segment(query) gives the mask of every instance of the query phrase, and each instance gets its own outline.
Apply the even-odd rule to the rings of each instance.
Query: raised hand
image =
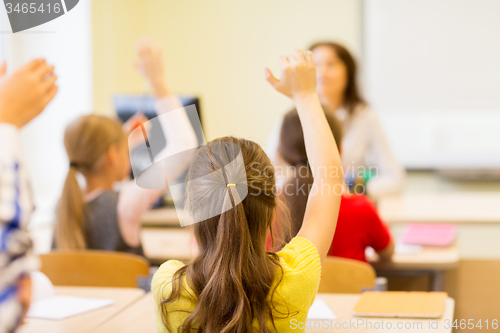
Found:
[[[13,124],[19,128],[25,125],[42,112],[47,105],[54,97],[59,89],[56,85],[57,76],[53,73],[54,66],[48,65],[44,59],[36,59],[21,67],[17,72],[6,78],[4,77],[6,69],[5,62],[0,67],[0,122]]]
[[[295,54],[291,54],[287,56],[281,56],[279,60],[281,75],[279,80],[275,77],[269,69],[265,67],[265,73],[266,79],[275,89],[277,91],[293,99],[306,95],[316,94],[316,77],[315,68],[311,51],[307,51],[305,54],[300,48],[297,48]]]
[[[162,50],[160,45],[154,42],[151,38],[143,37],[137,42],[136,47],[137,56],[138,58],[134,64],[137,70],[141,73],[151,86],[155,95],[158,97],[163,97],[169,95],[170,93],[166,84],[164,70],[162,56]]]

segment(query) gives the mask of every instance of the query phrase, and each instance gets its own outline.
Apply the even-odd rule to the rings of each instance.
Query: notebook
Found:
[[[33,302],[30,306],[27,317],[32,318],[58,320],[84,313],[114,304],[114,300],[110,299],[101,299],[78,297],[72,296],[56,295]]]
[[[446,292],[364,292],[353,309],[353,315],[367,317],[390,317],[413,318],[440,318],[443,314],[445,307],[445,303],[448,296]]]
[[[308,321],[317,320],[336,320],[337,318],[336,316],[323,299],[315,299],[315,300],[309,310],[307,318]]]
[[[457,235],[457,229],[456,225],[450,224],[423,224],[411,223],[413,224],[408,224],[401,238],[401,242],[407,244],[434,246],[450,246],[454,242]]]

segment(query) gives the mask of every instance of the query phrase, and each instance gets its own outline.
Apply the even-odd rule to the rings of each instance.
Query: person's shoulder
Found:
[[[358,104],[355,108],[352,114],[352,117],[358,120],[361,120],[370,121],[374,119],[377,119],[377,115],[375,111],[368,105],[363,103],[364,104]]]
[[[307,239],[303,237],[294,237],[282,250],[277,253],[280,263],[285,275],[289,273],[292,274],[306,274],[304,275],[320,273],[321,265],[319,254],[315,246]]]
[[[368,196],[364,195],[355,194],[351,195],[346,195],[342,196],[341,209],[342,207],[351,209],[355,210],[359,213],[360,212],[371,212],[376,211],[376,207],[374,203],[370,200]]]
[[[110,190],[106,190],[99,193],[92,198],[88,201],[89,204],[96,203],[114,203],[118,201],[119,193],[115,191]]]
[[[160,295],[166,291],[171,289],[171,285],[172,279],[175,273],[181,268],[186,265],[180,261],[174,260],[169,260],[161,265],[155,273],[154,273],[151,284],[151,290],[155,296]]]

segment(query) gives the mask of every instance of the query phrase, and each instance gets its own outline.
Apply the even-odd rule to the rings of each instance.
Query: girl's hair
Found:
[[[96,115],[88,115],[79,117],[67,126],[64,136],[64,144],[70,163],[70,167],[65,181],[56,216],[55,241],[57,248],[64,249],[85,249],[87,245],[85,225],[85,205],[80,187],[76,177],[77,170],[85,176],[94,173],[102,167],[105,160],[105,156],[111,146],[121,144],[126,137],[120,123],[110,118]]]
[[[308,196],[311,187],[313,183],[313,179],[311,171],[309,167],[306,151],[303,131],[297,110],[293,109],[286,114],[282,124],[278,149],[280,155],[287,163],[295,167],[294,176],[284,187],[282,194],[284,200],[290,208],[291,226],[291,233],[288,237],[292,237],[296,235],[301,228],[307,204]],[[330,112],[323,106],[324,113],[333,135],[337,146],[340,150],[343,134],[343,130],[340,121]]]
[[[193,225],[194,232],[200,252],[188,265],[184,266],[175,273],[171,282],[171,294],[160,303],[163,323],[170,330],[168,304],[179,299],[181,295],[183,276],[195,295],[189,295],[197,305],[177,331],[184,332],[252,332],[252,321],[257,320],[259,332],[271,332],[268,321],[274,326],[273,313],[279,312],[273,305],[274,290],[282,279],[282,271],[277,255],[265,250],[266,236],[270,229],[277,208],[280,203],[275,192],[275,180],[274,169],[268,157],[259,145],[251,141],[230,137],[224,137],[215,140],[198,150],[190,166],[187,177],[186,198],[188,211],[190,206],[191,194],[196,191],[198,209],[203,209],[204,205],[210,205],[214,184],[222,184],[221,189],[226,200],[230,200],[233,208],[219,215]],[[248,194],[239,205],[238,191],[230,191],[226,185],[231,178],[231,170],[224,170],[222,166],[235,159],[240,152],[244,161],[248,188]],[[196,188],[190,188],[189,180],[199,178],[221,168],[223,172],[218,174],[220,179],[209,179],[204,183],[197,182]],[[276,277],[281,270],[281,277]],[[275,278],[280,281],[275,285]],[[280,212],[286,210],[281,207]]]
[[[348,113],[352,114],[359,105],[366,105],[365,101],[360,94],[359,89],[357,82],[357,66],[356,62],[354,58],[347,48],[342,45],[338,43],[332,42],[319,42],[310,46],[310,50],[312,51],[316,48],[322,46],[330,48],[338,57],[342,61],[346,67],[347,73],[347,85],[344,92],[344,97],[343,106],[347,109]]]

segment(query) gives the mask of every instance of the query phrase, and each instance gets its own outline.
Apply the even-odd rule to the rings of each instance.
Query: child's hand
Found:
[[[298,48],[295,55],[291,53],[288,57],[282,56],[280,58],[281,75],[280,80],[276,79],[270,70],[266,67],[265,70],[266,80],[279,92],[293,99],[303,96],[312,94],[316,94],[316,76],[312,53],[308,50],[305,55],[302,49]]]
[[[45,107],[53,98],[59,89],[55,84],[57,77],[53,72],[54,66],[48,65],[44,59],[36,59],[25,65],[9,77],[5,78],[6,66],[4,62],[0,67],[0,76],[1,80],[0,87],[0,122],[9,123],[21,128],[42,112]]]
[[[160,45],[156,43],[151,39],[147,37],[143,37],[137,42],[136,47],[137,56],[138,58],[134,64],[136,68],[145,78],[149,83],[154,92],[157,97],[163,97],[169,95],[169,92],[165,80],[162,56],[162,51]]]

